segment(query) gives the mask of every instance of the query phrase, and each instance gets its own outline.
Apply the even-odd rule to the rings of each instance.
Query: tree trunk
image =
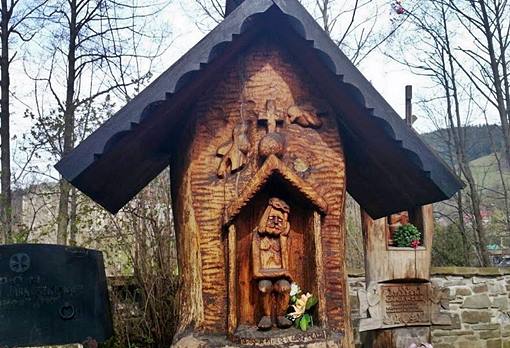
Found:
[[[496,160],[496,164],[498,169],[498,175],[500,180],[502,191],[503,201],[505,209],[505,219],[504,219],[507,231],[510,231],[510,210],[508,189],[506,181],[505,170],[506,166],[502,163],[500,155],[498,152],[498,147],[496,144],[492,135],[492,134],[490,125],[486,117],[486,126],[491,146],[493,152]]]
[[[70,7],[69,40],[67,59],[67,66],[68,72],[66,84],[66,97],[64,115],[63,153],[62,157],[66,156],[74,147],[75,99],[76,61],[76,42],[78,34],[77,21],[77,5],[76,0],[69,1]],[[57,244],[67,244],[69,217],[69,208],[71,185],[61,178],[60,185],[60,193],[58,215]]]
[[[459,166],[468,184],[471,206],[474,218],[475,238],[477,246],[481,256],[482,266],[489,266],[490,262],[487,246],[486,233],[480,209],[481,202],[479,193],[470,166],[469,161],[465,153],[465,137],[463,133],[462,126],[460,106],[458,95],[457,85],[454,62],[449,39],[447,20],[444,8],[442,8],[442,19],[445,32],[445,43],[444,47],[449,61],[442,60],[442,69],[447,105],[447,115],[452,132]]]
[[[78,228],[77,223],[78,193],[76,189],[72,188],[70,193],[71,197],[70,208],[70,215],[69,220],[70,228],[69,243],[72,247],[77,245],[77,240]]]
[[[67,230],[69,214],[68,215],[69,203],[69,195],[71,187],[69,183],[65,179],[61,179],[59,183],[59,203],[57,220],[57,244],[62,245],[66,245],[67,243],[68,235]]]
[[[470,265],[470,259],[469,254],[470,248],[467,236],[466,225],[464,215],[464,202],[462,194],[462,191],[456,194],[455,197],[457,205],[456,207],[458,220],[458,225],[460,233],[462,238],[464,254],[464,265],[466,266]],[[456,154],[453,148],[452,150],[453,136],[453,132],[451,128],[446,128],[447,135],[448,137],[446,142],[448,150],[448,154],[450,161],[450,166],[455,169],[455,174],[461,177],[462,173],[456,164]]]
[[[499,70],[500,60],[496,57],[496,53],[493,41],[495,34],[491,27],[491,23],[495,19],[490,18],[484,0],[477,0],[480,7],[482,24],[485,38],[487,41],[487,50],[490,60],[490,66],[492,74],[492,82],[494,85],[496,96],[497,107],[501,122],[503,132],[503,136],[505,148],[505,157],[508,165],[510,165],[510,127],[507,112],[508,105],[505,105],[505,98],[503,90],[501,74]],[[506,59],[503,51],[503,55],[501,58],[506,64]],[[508,76],[504,76],[504,78],[508,81]],[[495,16],[496,17],[500,16],[498,12]],[[506,72],[506,67],[504,64],[503,66]]]
[[[9,72],[9,30],[8,26],[11,15],[11,9],[8,8],[7,0],[1,0],[1,42],[2,50],[0,59],[1,79],[1,94],[0,107],[1,111],[0,122],[1,162],[1,193],[0,200],[1,208],[0,217],[2,225],[4,243],[12,242],[12,217],[11,178],[10,155],[10,121],[9,98],[10,79]]]

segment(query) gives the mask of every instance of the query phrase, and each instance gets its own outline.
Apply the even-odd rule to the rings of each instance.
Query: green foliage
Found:
[[[307,311],[314,307],[318,302],[318,300],[314,295],[307,300],[306,307],[305,307]]]
[[[307,331],[308,327],[311,326],[312,322],[312,318],[310,314],[306,313],[305,313],[299,322],[299,326],[302,331]]]
[[[306,312],[303,316],[295,320],[294,324],[296,328],[298,328],[302,330],[303,331],[307,331],[309,327],[313,326],[313,319],[311,315],[307,313]]]
[[[293,283],[291,290],[292,295],[290,299],[289,313],[287,314],[287,318],[293,321],[295,328],[300,329],[303,331],[307,331],[309,327],[313,326],[313,318],[312,316],[313,308],[317,305],[318,301],[317,297],[309,293],[304,294],[296,283]],[[292,292],[292,288],[296,287],[296,293]],[[295,312],[290,313],[293,309]]]
[[[421,241],[421,234],[419,230],[414,225],[410,224],[406,224],[399,227],[395,232],[393,236],[393,241],[397,247],[411,247],[413,241]]]
[[[432,265],[436,267],[457,266],[461,267],[468,266],[473,266],[472,261],[477,259],[471,246],[472,244],[472,237],[471,235],[463,237],[462,233],[456,224],[451,224],[446,227],[436,224],[432,249]]]

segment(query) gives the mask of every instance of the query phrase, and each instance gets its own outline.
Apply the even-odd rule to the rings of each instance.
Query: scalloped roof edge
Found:
[[[285,15],[295,20],[299,33],[304,39],[313,43],[313,48],[323,56],[329,70],[339,78],[347,86],[352,86],[353,93],[358,96],[359,101],[367,110],[371,111],[371,116],[380,121],[383,128],[394,140],[438,187],[442,193],[441,199],[449,198],[465,185],[452,173],[448,167],[406,124],[320,27],[306,10],[295,0],[258,0],[244,2],[196,45],[79,145],[74,150],[55,165],[63,177],[111,212],[115,212],[125,205],[142,187],[127,188],[125,193],[116,198],[107,198],[100,192],[104,187],[99,184],[95,187],[87,187],[82,184],[83,176],[88,175],[89,169],[109,150],[118,144],[118,140],[130,132],[136,132],[137,126],[149,118],[158,106],[171,99],[173,95],[177,94],[196,73],[200,73],[216,56],[223,46],[232,43],[235,37],[242,34],[245,23],[255,15],[265,13],[271,8],[275,6]],[[145,184],[149,180],[144,178]],[[438,199],[437,193],[434,199]]]

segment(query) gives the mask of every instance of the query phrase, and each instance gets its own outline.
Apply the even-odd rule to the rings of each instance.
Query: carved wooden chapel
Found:
[[[183,347],[197,341],[204,346],[304,346],[313,343],[331,347],[352,347],[352,329],[350,324],[345,262],[345,197],[348,190],[370,218],[375,219],[449,198],[463,185],[399,116],[329,38],[297,0],[227,1],[227,17],[218,26],[178,61],[56,165],[62,176],[109,211],[115,213],[170,164],[173,208],[181,278],[179,328],[174,342]],[[315,325],[305,332],[293,327],[287,313],[292,282],[317,296],[318,302],[311,313]]]

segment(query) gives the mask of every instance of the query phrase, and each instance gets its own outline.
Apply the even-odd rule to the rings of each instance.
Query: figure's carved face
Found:
[[[285,231],[286,226],[287,222],[287,217],[285,213],[276,209],[272,208],[269,214],[266,224],[266,232],[275,234],[279,234]]]
[[[271,198],[267,207],[259,223],[258,231],[262,233],[266,233],[274,235],[281,235],[279,234],[287,235],[290,229],[290,225],[288,219],[289,214],[290,210],[289,206],[283,201],[277,198]]]

